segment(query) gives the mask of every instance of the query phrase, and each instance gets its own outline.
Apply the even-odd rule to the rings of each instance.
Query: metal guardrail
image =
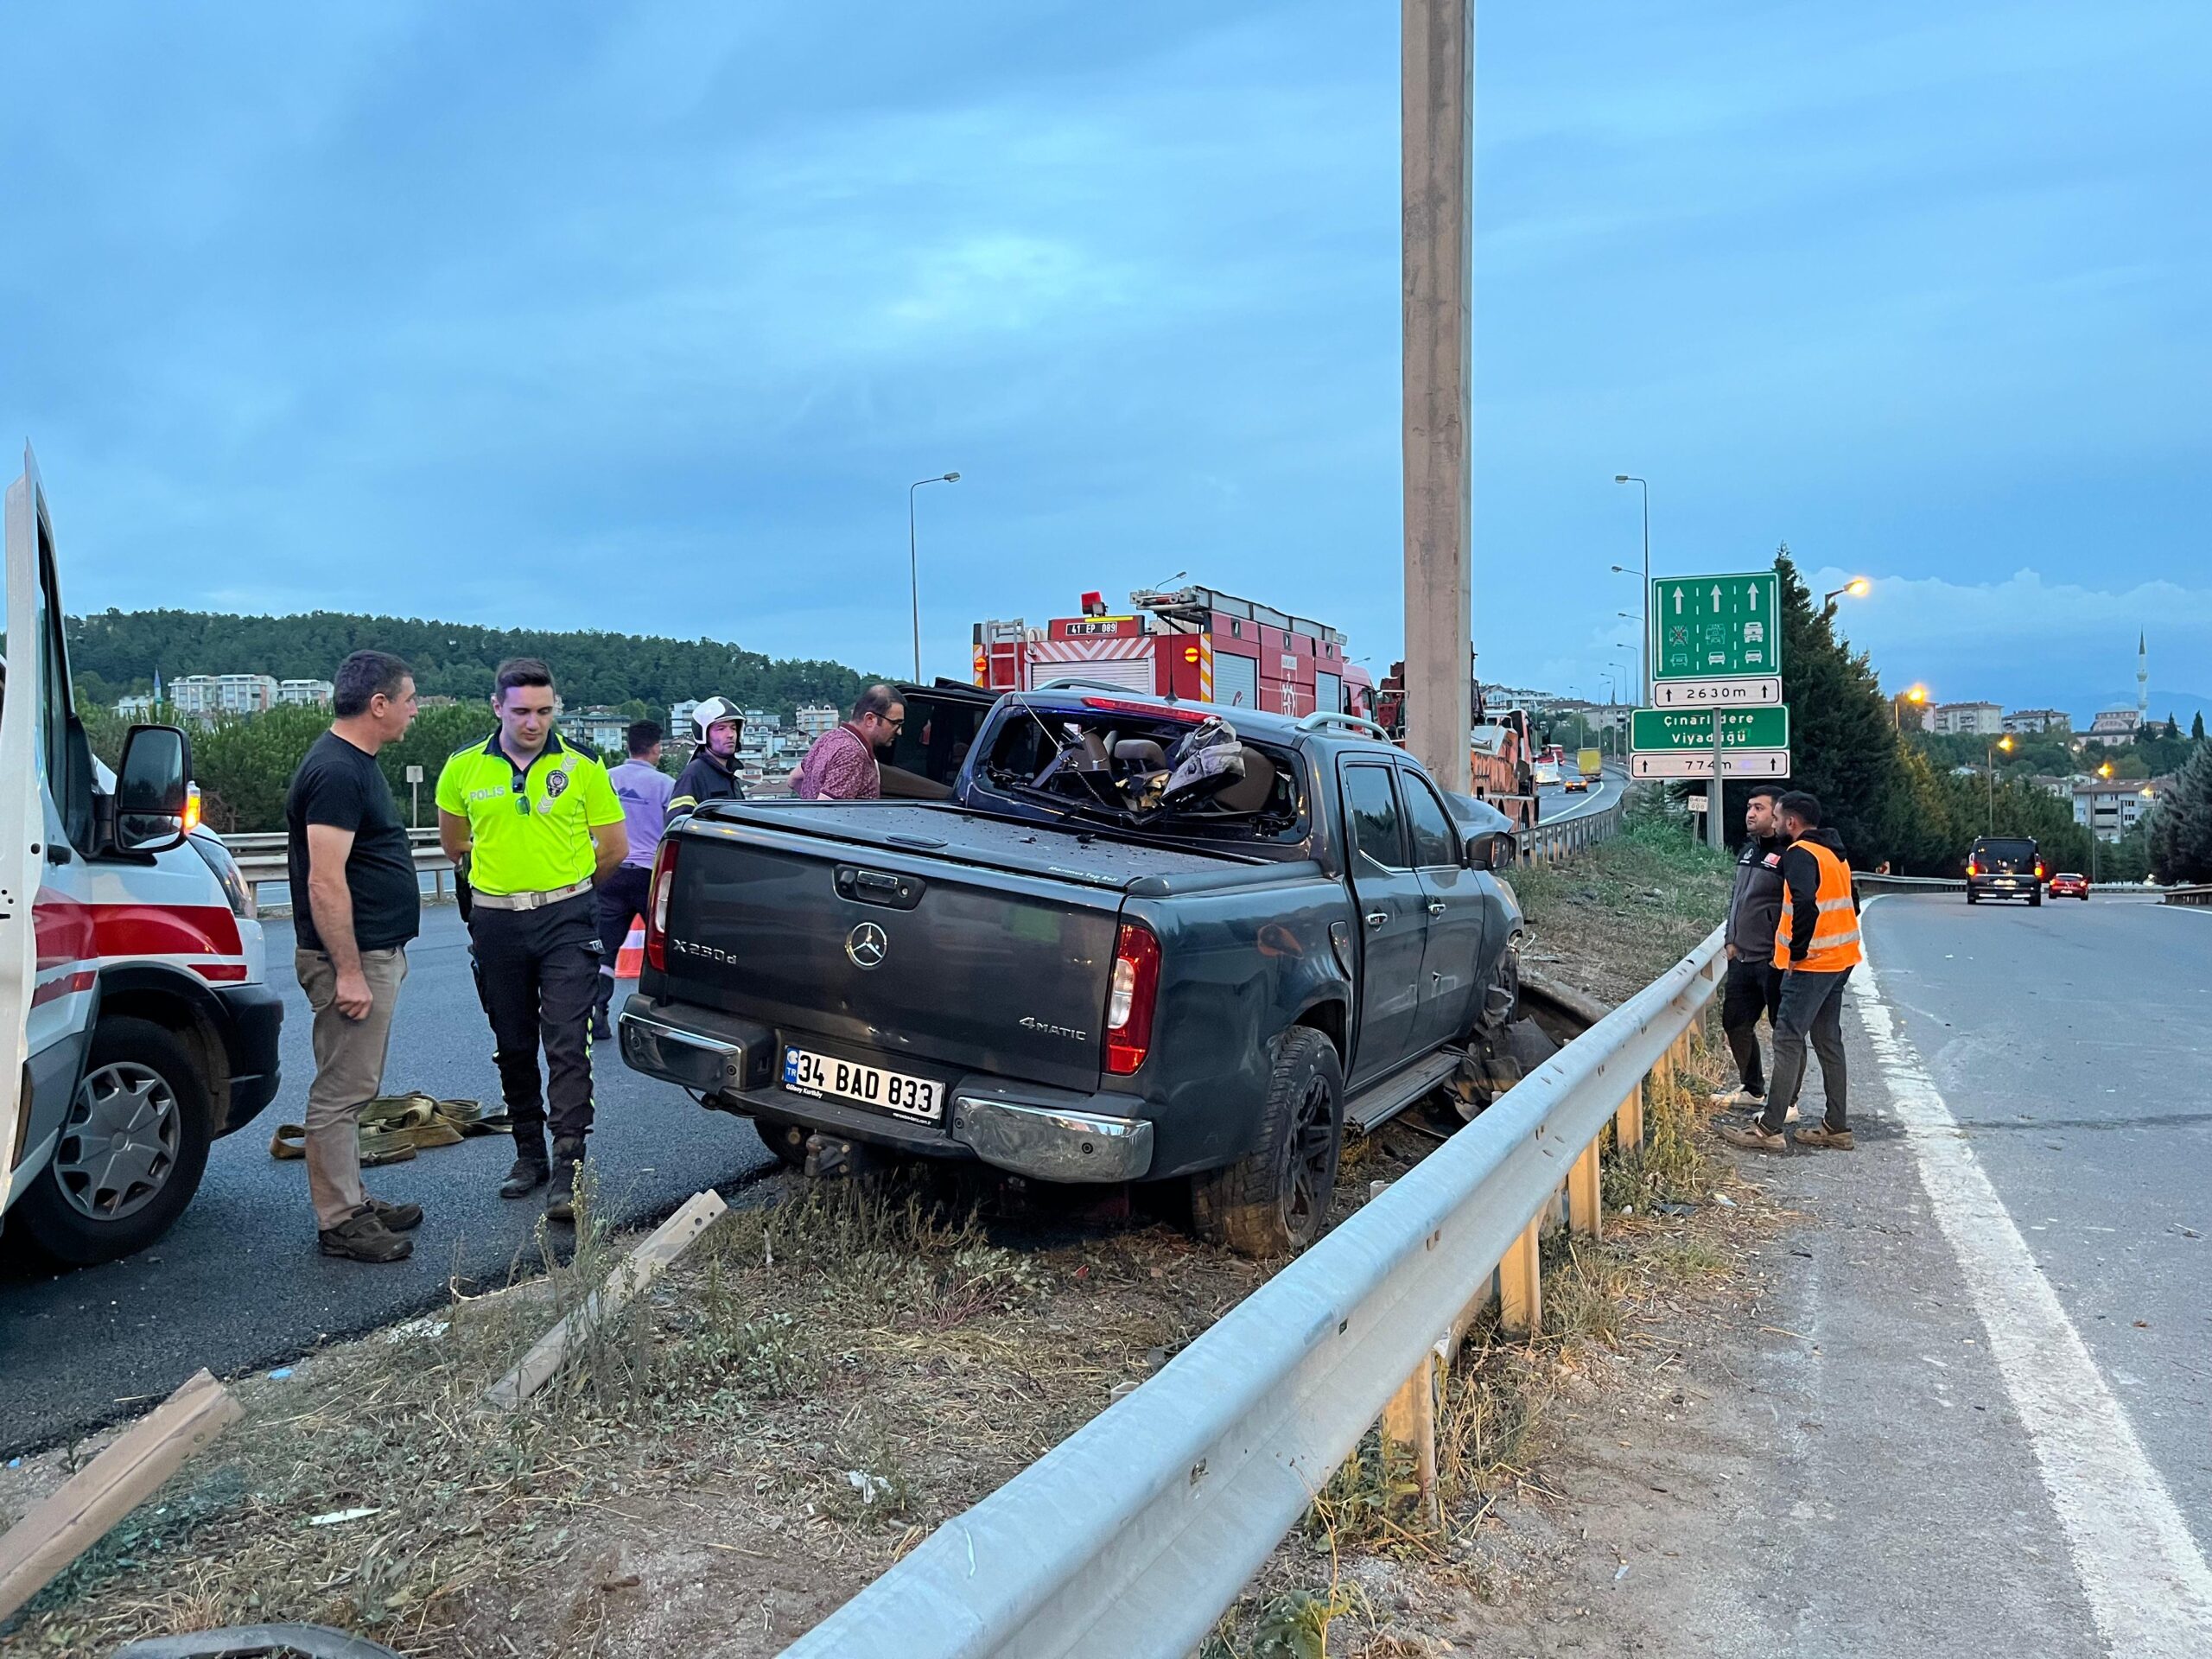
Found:
[[[223,836],[222,839],[239,866],[241,877],[253,893],[257,912],[272,916],[289,913],[290,906],[262,907],[260,889],[264,883],[289,883],[286,834],[257,833]],[[449,880],[454,867],[441,849],[435,829],[416,829],[408,831],[416,870],[432,874],[431,903],[446,903],[453,897]]]
[[[965,1514],[947,1522],[906,1557],[786,1651],[791,1659],[899,1654],[904,1659],[1117,1659],[1191,1653],[1379,1415],[1432,1475],[1437,1369],[1496,1288],[1505,1327],[1527,1331],[1538,1322],[1538,1235],[1566,1186],[1570,1225],[1593,1233],[1599,1228],[1598,1142],[1610,1121],[1625,1144],[1642,1143],[1643,1080],[1676,1060],[1719,975],[1722,935],[1717,929],[1680,963],[1544,1065],[1227,1315],[1147,1382]]]
[[[1855,893],[1863,899],[1886,893],[1965,893],[1967,885],[1963,877],[1917,877],[1878,874],[1853,870],[1852,876]],[[2094,882],[2089,889],[2094,893],[2145,893],[2184,890],[2179,889],[2160,889],[2133,882]]]
[[[2162,890],[2162,902],[2169,905],[2212,906],[2212,884],[2196,884],[2171,887]]]
[[[1519,861],[1526,865],[1558,863],[1573,853],[1618,833],[1627,800],[1624,794],[1610,805],[1596,812],[1573,816],[1541,825],[1518,836]]]

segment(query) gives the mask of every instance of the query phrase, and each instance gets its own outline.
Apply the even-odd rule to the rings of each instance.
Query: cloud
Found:
[[[2133,705],[2139,636],[2148,639],[2152,703],[2161,713],[2167,693],[2197,699],[2212,693],[2212,586],[2193,588],[2162,579],[2115,590],[2048,580],[2037,569],[2024,569],[1998,582],[1961,583],[1935,577],[1877,576],[1867,598],[1839,600],[1838,623],[1854,645],[1869,652],[1885,683],[1897,688],[1924,679],[1938,701],[1993,700],[2012,706],[2056,706],[2082,716],[2119,701]],[[1806,575],[1815,594],[1840,587],[1860,572],[1828,567]]]

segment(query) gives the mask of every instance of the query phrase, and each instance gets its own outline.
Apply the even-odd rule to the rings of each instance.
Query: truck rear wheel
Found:
[[[1321,1236],[1332,1205],[1342,1144],[1344,1080],[1335,1048],[1320,1032],[1300,1026],[1283,1033],[1273,1044],[1273,1064],[1257,1146],[1236,1163],[1191,1177],[1192,1221],[1198,1234],[1247,1256],[1270,1256],[1305,1249]]]
[[[17,1214],[35,1248],[58,1263],[81,1266],[117,1259],[143,1249],[168,1230],[189,1203],[200,1185],[212,1139],[211,1112],[205,1084],[183,1046],[171,1031],[148,1020],[120,1015],[100,1020],[53,1156],[24,1192]]]

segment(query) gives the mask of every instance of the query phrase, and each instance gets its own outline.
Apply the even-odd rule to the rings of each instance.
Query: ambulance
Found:
[[[54,531],[35,460],[27,448],[22,474],[5,492],[5,652],[0,664],[0,1232],[53,1263],[82,1266],[138,1251],[167,1231],[196,1192],[213,1140],[244,1126],[271,1100],[278,1087],[282,999],[266,981],[264,938],[251,893],[221,841],[200,828],[188,735],[174,726],[131,727],[112,772],[92,755],[73,704]]]

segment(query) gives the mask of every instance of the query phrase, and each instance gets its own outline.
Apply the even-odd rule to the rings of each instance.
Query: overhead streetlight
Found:
[[[1645,595],[1649,594],[1650,578],[1650,544],[1648,480],[1637,475],[1616,474],[1614,480],[1617,485],[1638,484],[1642,493],[1643,543],[1643,565],[1642,575]],[[1648,626],[1643,631],[1645,635],[1642,657],[1643,702],[1647,705],[1650,701],[1651,662]]]
[[[960,480],[961,474],[955,471],[915,481],[910,487],[910,581],[912,610],[913,650],[913,675],[916,684],[921,683],[919,632],[918,559],[915,524],[915,496],[919,487],[930,483],[941,482],[953,483]]]
[[[1853,578],[1841,588],[1827,593],[1823,598],[1824,608],[1829,606],[1839,597],[1847,595],[1857,597],[1866,596],[1871,589],[1870,579],[1861,576]]]
[[[1903,703],[1910,702],[1919,710],[1925,703],[1929,695],[1924,685],[1916,683],[1893,700],[1893,730],[1901,730],[1901,708]]]

